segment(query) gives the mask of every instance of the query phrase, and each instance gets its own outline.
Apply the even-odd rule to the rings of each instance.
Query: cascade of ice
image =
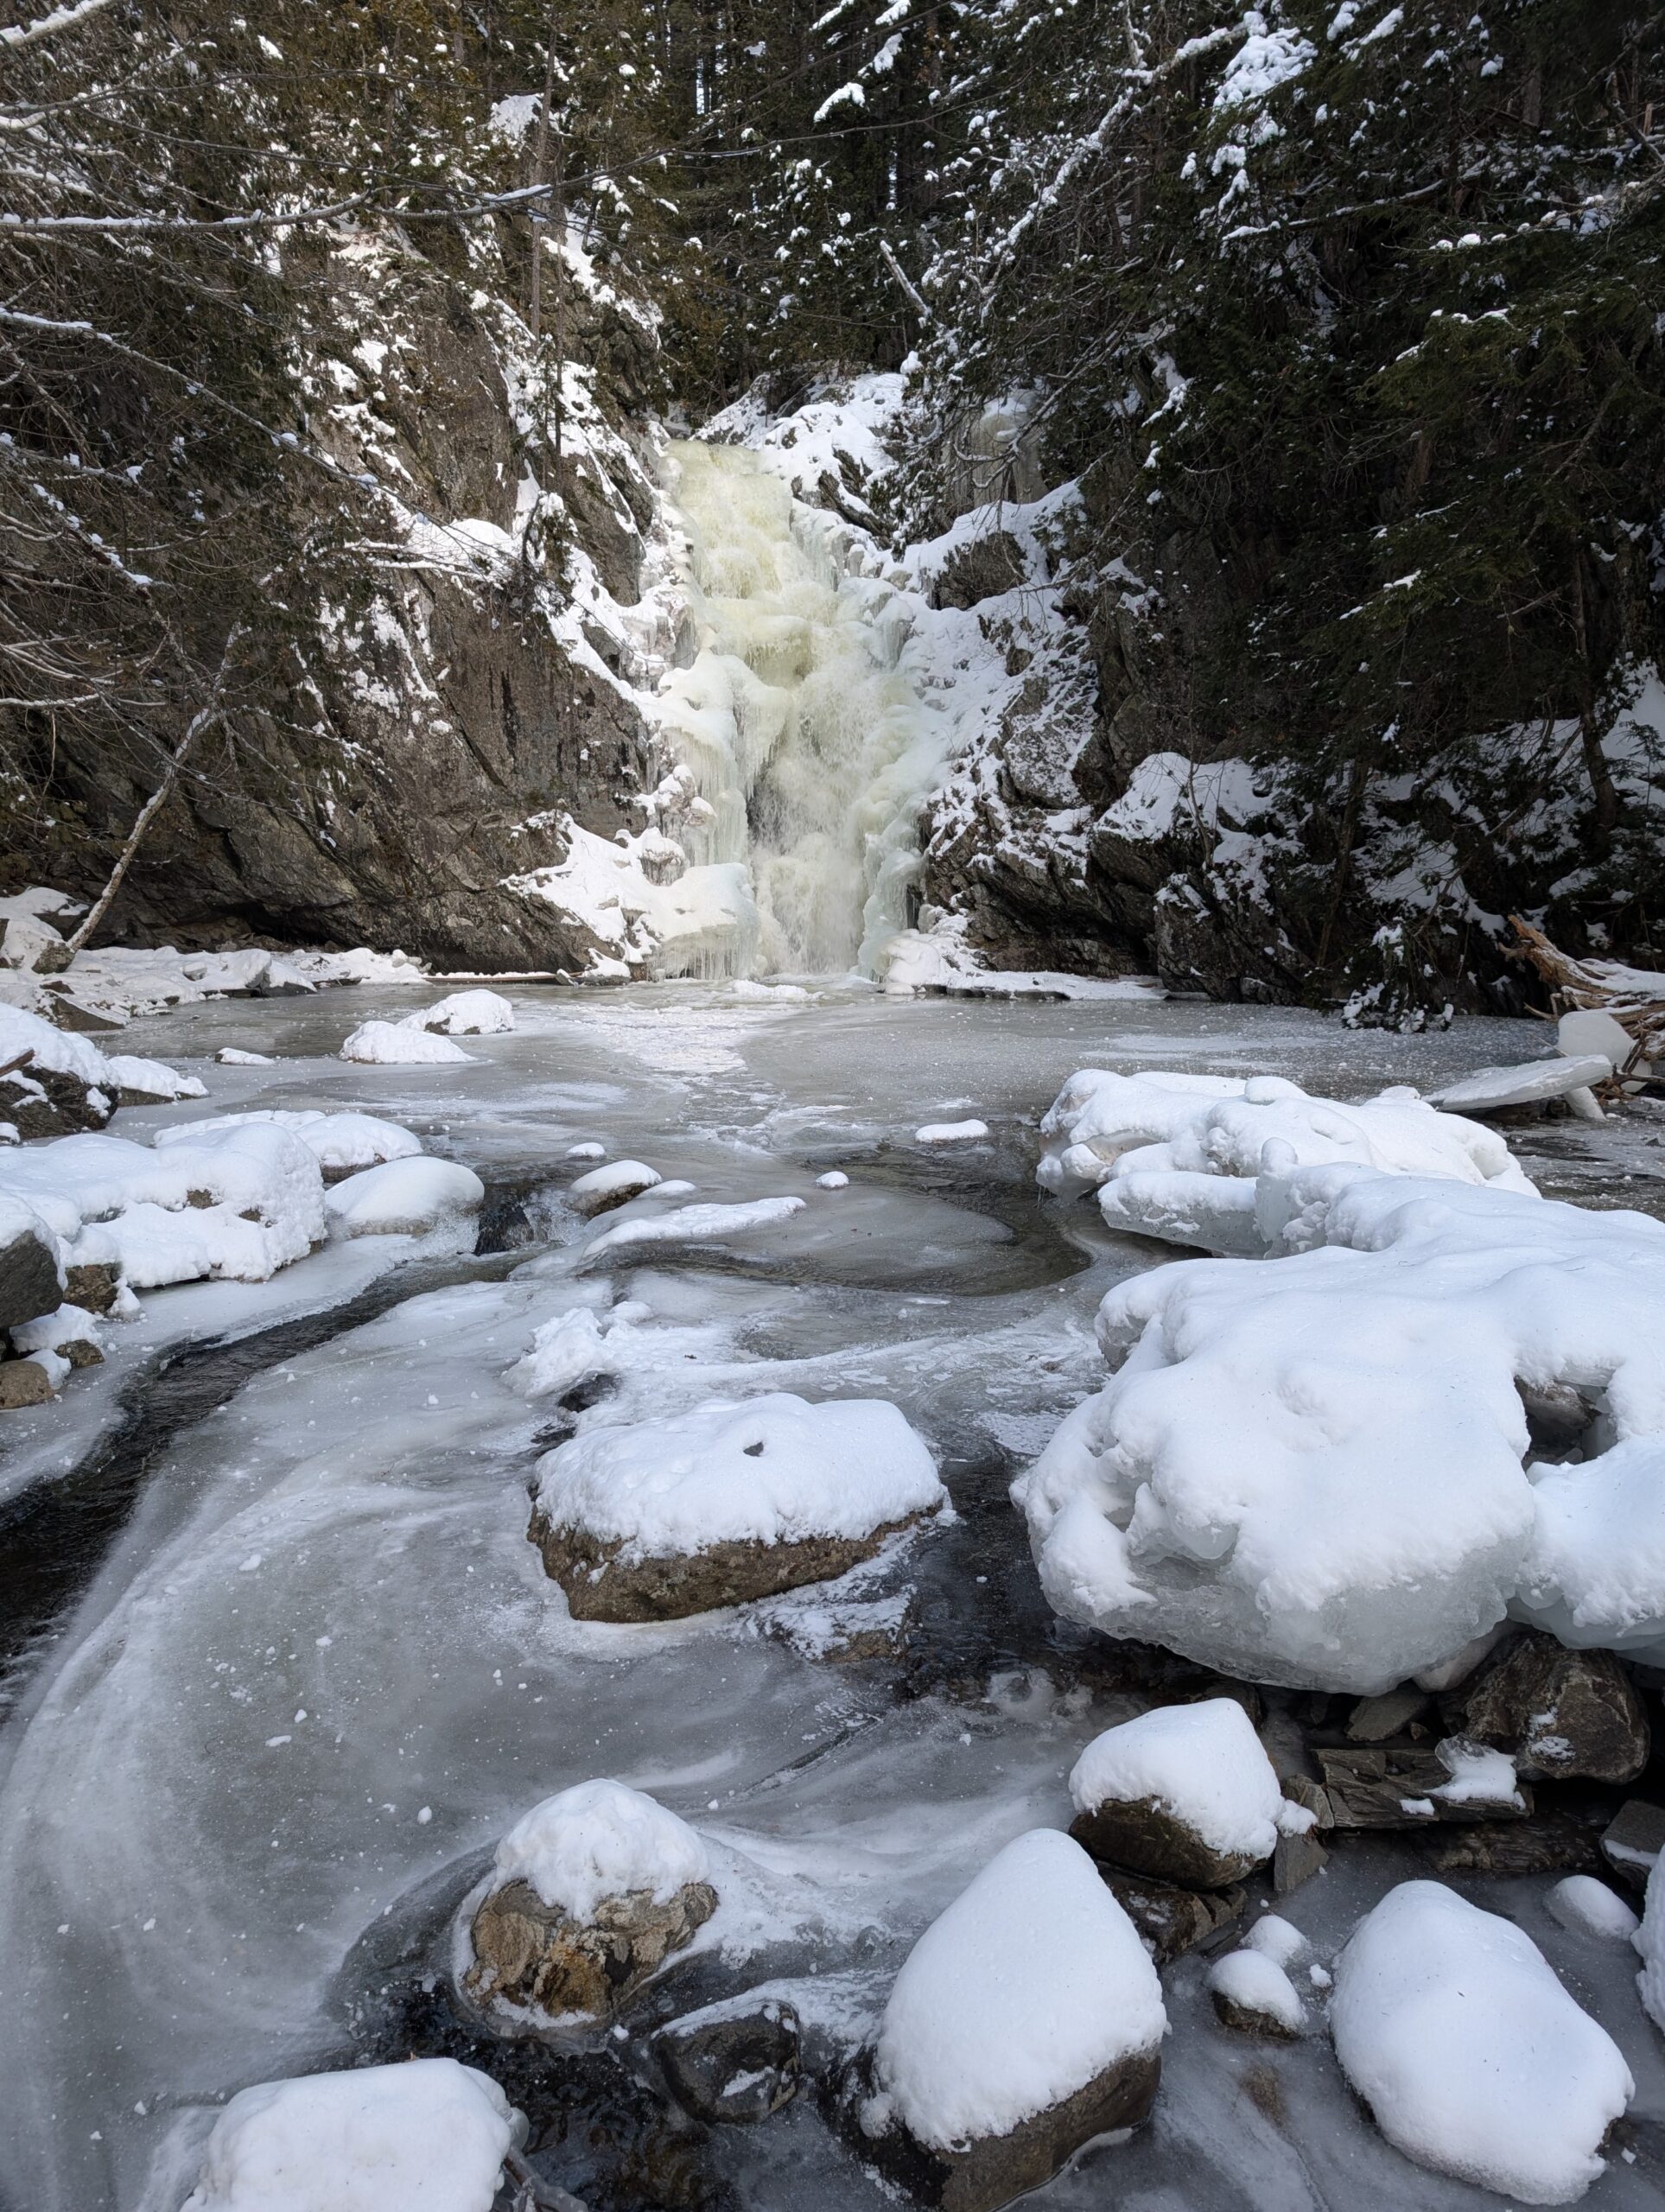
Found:
[[[795,503],[787,486],[744,449],[687,442],[671,448],[672,493],[691,543],[692,657],[665,680],[662,709],[667,740],[692,771],[710,816],[682,833],[695,863],[744,861],[751,870],[761,926],[751,960],[762,969],[824,973],[871,966],[880,946],[908,921],[908,890],[919,872],[914,820],[945,753],[949,720],[943,708],[921,696],[901,664],[911,630],[906,600],[891,584],[861,569],[874,561],[834,518]]]

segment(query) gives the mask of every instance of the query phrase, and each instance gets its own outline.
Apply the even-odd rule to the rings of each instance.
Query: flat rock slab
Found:
[[[467,1995],[482,2005],[501,2003],[555,2019],[574,2015],[607,2018],[628,2000],[667,1957],[684,1948],[717,1906],[716,1892],[705,1882],[688,1884],[662,1903],[645,1890],[601,1900],[589,1920],[579,1921],[557,1906],[546,1905],[527,1882],[516,1879],[488,1895],[476,1910],[470,1929],[475,1961],[462,1977]]]
[[[1665,1807],[1640,1798],[1627,1801],[1602,1834],[1599,1847],[1602,1857],[1627,1885],[1638,1891],[1644,1890],[1655,1863],[1665,1847]]]
[[[1441,1110],[1464,1114],[1482,1114],[1511,1106],[1530,1104],[1561,1097],[1610,1078],[1613,1065],[1606,1056],[1588,1054],[1574,1058],[1563,1057],[1513,1066],[1482,1069],[1429,1096],[1429,1103]]]
[[[1138,2126],[1149,2116],[1160,2078],[1159,2053],[1133,2053],[1068,2098],[1001,2135],[974,2141],[951,2152],[921,2144],[899,2125],[875,2139],[855,2130],[852,2139],[857,2153],[918,2202],[947,2212],[994,2212],[1051,2181],[1082,2147],[1098,2138]]]
[[[751,1539],[721,1541],[693,1554],[626,1558],[623,1543],[603,1541],[576,1529],[553,1528],[539,1510],[533,1510],[529,1538],[540,1549],[547,1573],[562,1586],[575,1618],[626,1624],[664,1621],[767,1598],[814,1582],[836,1579],[874,1555],[892,1537],[918,1524],[920,1514],[883,1524],[859,1538],[814,1537],[771,1544]]]
[[[1218,1851],[1154,1798],[1104,1801],[1091,1811],[1078,1814],[1070,1825],[1069,1834],[1100,1862],[1194,1890],[1220,1890],[1242,1879],[1262,1862],[1249,1853]]]
[[[1518,1805],[1501,1800],[1465,1799],[1448,1803],[1436,1793],[1452,1782],[1452,1773],[1433,1753],[1411,1750],[1363,1749],[1317,1751],[1334,1829],[1413,1829],[1438,1824],[1522,1820],[1531,1812],[1530,1791],[1522,1788]],[[1411,1804],[1429,1808],[1413,1812],[1406,1808]]]

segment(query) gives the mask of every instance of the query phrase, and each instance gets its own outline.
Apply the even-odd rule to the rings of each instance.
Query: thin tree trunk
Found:
[[[548,139],[554,88],[555,61],[554,47],[554,10],[552,7],[546,34],[546,69],[535,142],[533,184],[541,187],[547,183]],[[532,219],[532,262],[529,318],[532,339],[537,340],[541,333],[543,233],[548,211],[541,201],[534,201]]]
[[[555,237],[556,256],[553,272],[555,292],[555,387],[554,459],[558,467],[562,458],[564,410],[564,372],[566,346],[566,302],[567,291],[564,252],[566,226],[564,134],[557,124],[555,127],[556,147],[550,218]]]
[[[233,649],[241,633],[239,629],[228,639],[208,702],[194,716],[169,760],[159,785],[140,809],[105,887],[81,923],[67,940],[59,969],[67,969],[101,923],[116,896],[149,825],[175,791],[186,760],[200,738],[222,717],[222,694]]]

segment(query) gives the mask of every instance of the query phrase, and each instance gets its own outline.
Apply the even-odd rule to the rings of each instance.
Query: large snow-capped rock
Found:
[[[1281,1833],[1304,1834],[1312,1824],[1313,1815],[1285,1802],[1274,1767],[1241,1703],[1219,1698],[1153,1710],[1103,1732],[1084,1749],[1071,1774],[1069,1787],[1077,1814],[1069,1833],[1097,1859],[1191,1888],[1218,1888],[1241,1879],[1271,1857]]]
[[[1372,1694],[1440,1663],[1512,1611],[1572,1643],[1665,1653],[1665,1224],[1636,1213],[1589,1211],[1512,1192],[1341,1166],[1261,1174],[1255,1203],[1271,1259],[1181,1262],[1121,1283],[1102,1304],[1097,1331],[1114,1377],[1066,1418],[1039,1460],[1014,1484],[1048,1597],[1060,1612],[1113,1634],[1151,1639],[1250,1679]],[[1530,1433],[1522,1394],[1567,1394],[1592,1412],[1582,1464],[1526,1470]]]
[[[425,1009],[404,1018],[404,1025],[448,1036],[494,1034],[512,1032],[516,1027],[512,1002],[500,995],[486,988],[475,988],[451,994]]]
[[[87,1037],[62,1030],[36,1013],[0,1002],[0,1118],[14,1136],[27,1140],[105,1128],[118,1105],[203,1096],[204,1084],[162,1064],[130,1056],[106,1057]]]
[[[272,1123],[246,1123],[181,1133],[180,1141],[156,1148],[106,1135],[82,1134],[8,1156],[0,1165],[0,1186],[26,1201],[55,1231],[65,1266],[111,1265],[135,1289],[208,1277],[263,1281],[325,1239],[324,1188],[317,1158],[296,1135]]]
[[[591,1427],[540,1460],[531,1534],[577,1618],[619,1621],[664,1619],[753,1599],[840,1574],[875,1553],[890,1536],[946,1503],[930,1451],[894,1405],[873,1399],[810,1402],[786,1393],[738,1402],[715,1402],[679,1414],[626,1425]]]
[[[1057,1830],[1038,1829],[1021,1835],[995,1856],[921,1936],[895,1979],[869,2065],[870,2093],[856,2106],[856,2146],[923,2200],[956,2212],[987,2212],[1046,2182],[1085,2141],[1141,2122],[1155,2098],[1166,2017],[1158,1974],[1134,1926],[1081,1847]]]
[[[1512,1923],[1475,1907],[1438,1882],[1411,1881],[1393,1889],[1360,1923],[1337,1962],[1330,2019],[1337,2055],[1349,2080],[1392,2144],[1419,2164],[1533,2205],[1573,2202],[1605,2170],[1598,2146],[1636,2091],[1617,2045],[1567,1993],[1530,1938]]]
[[[333,1231],[347,1238],[377,1235],[404,1235],[424,1238],[430,1249],[460,1252],[473,1250],[485,1187],[480,1178],[462,1163],[422,1156],[395,1159],[347,1176],[327,1192],[325,1208]]]
[[[229,2101],[208,2139],[200,2179],[183,2212],[489,2212],[499,2191],[505,2159],[524,2135],[524,2121],[490,2076],[448,2058],[427,2059],[261,2083],[240,2092]]]
[[[708,1853],[697,1833],[651,1797],[611,1780],[600,1779],[564,1789],[531,1809],[500,1840],[485,1889],[465,1904],[466,1939],[461,1982],[473,2002],[500,2014],[540,2021],[606,2017],[628,2000],[666,1957],[686,1947],[718,1904]]]
[[[207,1118],[159,1131],[153,1141],[159,1148],[175,1142],[193,1142],[207,1132],[253,1123],[270,1123],[296,1135],[317,1157],[327,1183],[386,1161],[417,1156],[423,1150],[421,1141],[410,1130],[382,1117],[351,1111],[264,1109]]]
[[[1397,1087],[1357,1104],[1312,1096],[1293,1082],[1272,1075],[1237,1078],[1167,1071],[1122,1074],[1089,1068],[1071,1076],[1041,1122],[1045,1148],[1036,1175],[1044,1188],[1064,1197],[1096,1189],[1101,1211],[1112,1227],[1225,1253],[1255,1255],[1267,1248],[1255,1211],[1255,1181],[1271,1143],[1282,1170],[1348,1161],[1389,1173],[1439,1178],[1536,1195],[1497,1133],[1427,1104],[1414,1090]]]
[[[408,1023],[371,1019],[354,1030],[345,1039],[338,1055],[344,1060],[368,1065],[464,1065],[473,1058],[443,1036]]]

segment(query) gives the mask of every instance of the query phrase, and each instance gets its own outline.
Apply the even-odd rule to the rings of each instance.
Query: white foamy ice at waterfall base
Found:
[[[1223,1252],[1259,1253],[1266,1248],[1254,1212],[1255,1182],[1268,1144],[1278,1145],[1277,1163],[1284,1168],[1350,1161],[1388,1173],[1445,1177],[1534,1196],[1532,1186],[1497,1132],[1427,1105],[1412,1089],[1396,1088],[1357,1104],[1311,1096],[1293,1082],[1270,1075],[1236,1078],[1162,1071],[1124,1075],[1089,1067],[1067,1081],[1040,1124],[1045,1149],[1036,1173],[1044,1188],[1065,1198],[1093,1189],[1109,1226]]]
[[[429,2059],[262,2083],[238,2093],[219,2117],[208,2141],[199,2183],[183,2212],[488,2212],[497,2196],[505,2159],[525,2136],[525,2123],[490,2075],[448,2058]]]
[[[896,1976],[878,2037],[874,2070],[878,2093],[861,2116],[865,2130],[875,2136],[897,2115],[918,2141],[945,2151],[1005,2133],[1075,2094],[1118,2062],[1157,2050],[1167,2028],[1161,1984],[1134,1925],[1084,1850],[1058,1830],[1035,1829],[1005,1846],[920,1937]]]
[[[1605,2170],[1598,2148],[1635,2093],[1635,2082],[1616,2044],[1571,1998],[1530,1937],[1508,1920],[1475,1907],[1438,1882],[1408,1881],[1391,1891],[1363,1920],[1338,1961],[1329,2018],[1337,2055],[1348,2078],[1390,2142],[1420,2164],[1534,2205],[1575,2202]]]
[[[1058,1611],[1110,1633],[1153,1640],[1249,1679],[1370,1694],[1440,1664],[1507,1615],[1545,1627],[1566,1643],[1665,1658],[1665,1224],[1630,1211],[1592,1212],[1502,1187],[1339,1165],[1261,1173],[1254,1183],[1255,1235],[1270,1258],[1178,1262],[1119,1284],[1100,1306],[1096,1332],[1114,1376],[1065,1419],[1043,1455],[1015,1484],[1047,1597]],[[1531,1466],[1524,1394],[1578,1393],[1591,1414],[1578,1462]]]

